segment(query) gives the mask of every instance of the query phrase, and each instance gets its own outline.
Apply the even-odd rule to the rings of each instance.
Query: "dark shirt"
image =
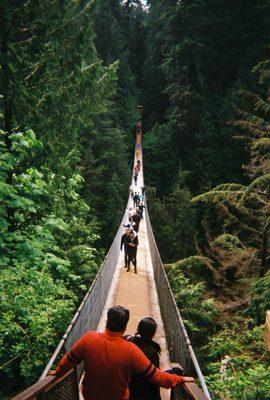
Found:
[[[136,246],[128,246],[128,251],[130,254],[135,253],[135,255],[137,251],[137,247],[139,243],[138,240],[138,236],[134,236],[134,237],[132,240],[130,236],[129,236],[127,240],[128,245],[129,244],[131,243],[135,245]]]
[[[136,195],[133,196],[133,200],[135,203],[139,201],[140,201],[140,196],[136,194]]]
[[[136,225],[139,225],[141,218],[142,217],[138,214],[135,214],[132,218]]]
[[[125,233],[126,234],[123,234],[121,238],[121,243],[120,248],[122,251],[123,244],[126,251],[128,247],[128,241],[129,235]]]
[[[143,209],[146,208],[145,205],[139,205],[139,209],[141,214],[141,219],[143,216]]]
[[[138,374],[134,373],[132,376],[129,386],[130,392],[130,400],[161,400],[159,387],[151,383],[144,379]],[[157,367],[159,367],[159,358],[161,350],[159,344],[150,339],[138,336],[133,337],[127,337],[127,340],[130,341],[140,348],[149,360]]]

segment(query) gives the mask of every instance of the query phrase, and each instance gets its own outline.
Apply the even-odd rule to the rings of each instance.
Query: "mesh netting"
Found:
[[[123,229],[122,224],[126,222],[126,216],[124,215],[116,235],[110,249],[98,274],[77,311],[71,323],[44,371],[41,378],[45,377],[52,366],[65,352],[69,351],[75,342],[85,333],[90,330],[96,330],[98,326],[105,304],[106,300],[113,276],[118,260],[120,252],[120,242]]]
[[[182,320],[169,284],[161,259],[158,250],[152,229],[147,209],[146,208],[145,218],[152,262],[154,271],[154,275],[158,294],[160,308],[165,330],[168,348],[171,361],[179,363],[184,369],[186,373],[191,373],[192,368],[192,364],[188,348],[189,340]]]
[[[76,370],[75,372],[75,369],[73,372],[66,377],[62,381],[57,383],[57,384],[46,391],[40,394],[35,398],[38,400],[79,400],[79,395]]]

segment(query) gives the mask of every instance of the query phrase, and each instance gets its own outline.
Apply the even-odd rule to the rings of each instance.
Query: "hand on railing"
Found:
[[[179,365],[180,366],[175,366],[171,368],[172,369],[166,371],[166,372],[174,374],[181,376],[185,375],[184,374],[184,369]],[[174,364],[176,364],[175,362]]]
[[[196,380],[192,377],[188,376],[181,376],[183,384],[184,383],[188,383],[193,382]]]
[[[48,375],[56,376],[56,370],[49,370]]]

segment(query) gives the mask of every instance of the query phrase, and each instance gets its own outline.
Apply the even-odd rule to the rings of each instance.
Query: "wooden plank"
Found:
[[[203,392],[195,382],[184,383],[183,387],[185,391],[189,396],[191,399],[196,400],[207,400],[207,398]]]
[[[207,398],[199,386],[194,382],[190,382],[182,385],[182,387],[184,391],[188,396],[190,399],[197,400],[208,400]],[[179,368],[183,369],[179,363],[171,363],[171,367],[174,368]]]
[[[268,351],[270,351],[270,311],[269,309],[266,313],[265,326],[264,332],[264,336],[265,346]]]
[[[31,400],[37,396],[38,394],[43,392],[46,388],[50,387],[52,383],[56,380],[56,376],[48,376],[42,380],[37,382],[16,396],[11,399],[12,400]]]

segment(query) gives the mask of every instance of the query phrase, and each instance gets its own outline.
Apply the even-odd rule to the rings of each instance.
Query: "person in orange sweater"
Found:
[[[51,371],[51,373],[60,376],[83,361],[85,370],[82,392],[85,400],[129,400],[129,391],[128,387],[132,374],[135,372],[150,382],[164,388],[170,388],[182,383],[195,381],[193,377],[180,376],[164,372],[154,366],[139,348],[134,344],[128,341],[123,337],[129,318],[129,311],[123,307],[119,306],[114,306],[107,311],[107,318],[106,331],[102,333],[91,331],[82,336],[74,345],[69,353],[65,354],[58,365],[56,371]]]

